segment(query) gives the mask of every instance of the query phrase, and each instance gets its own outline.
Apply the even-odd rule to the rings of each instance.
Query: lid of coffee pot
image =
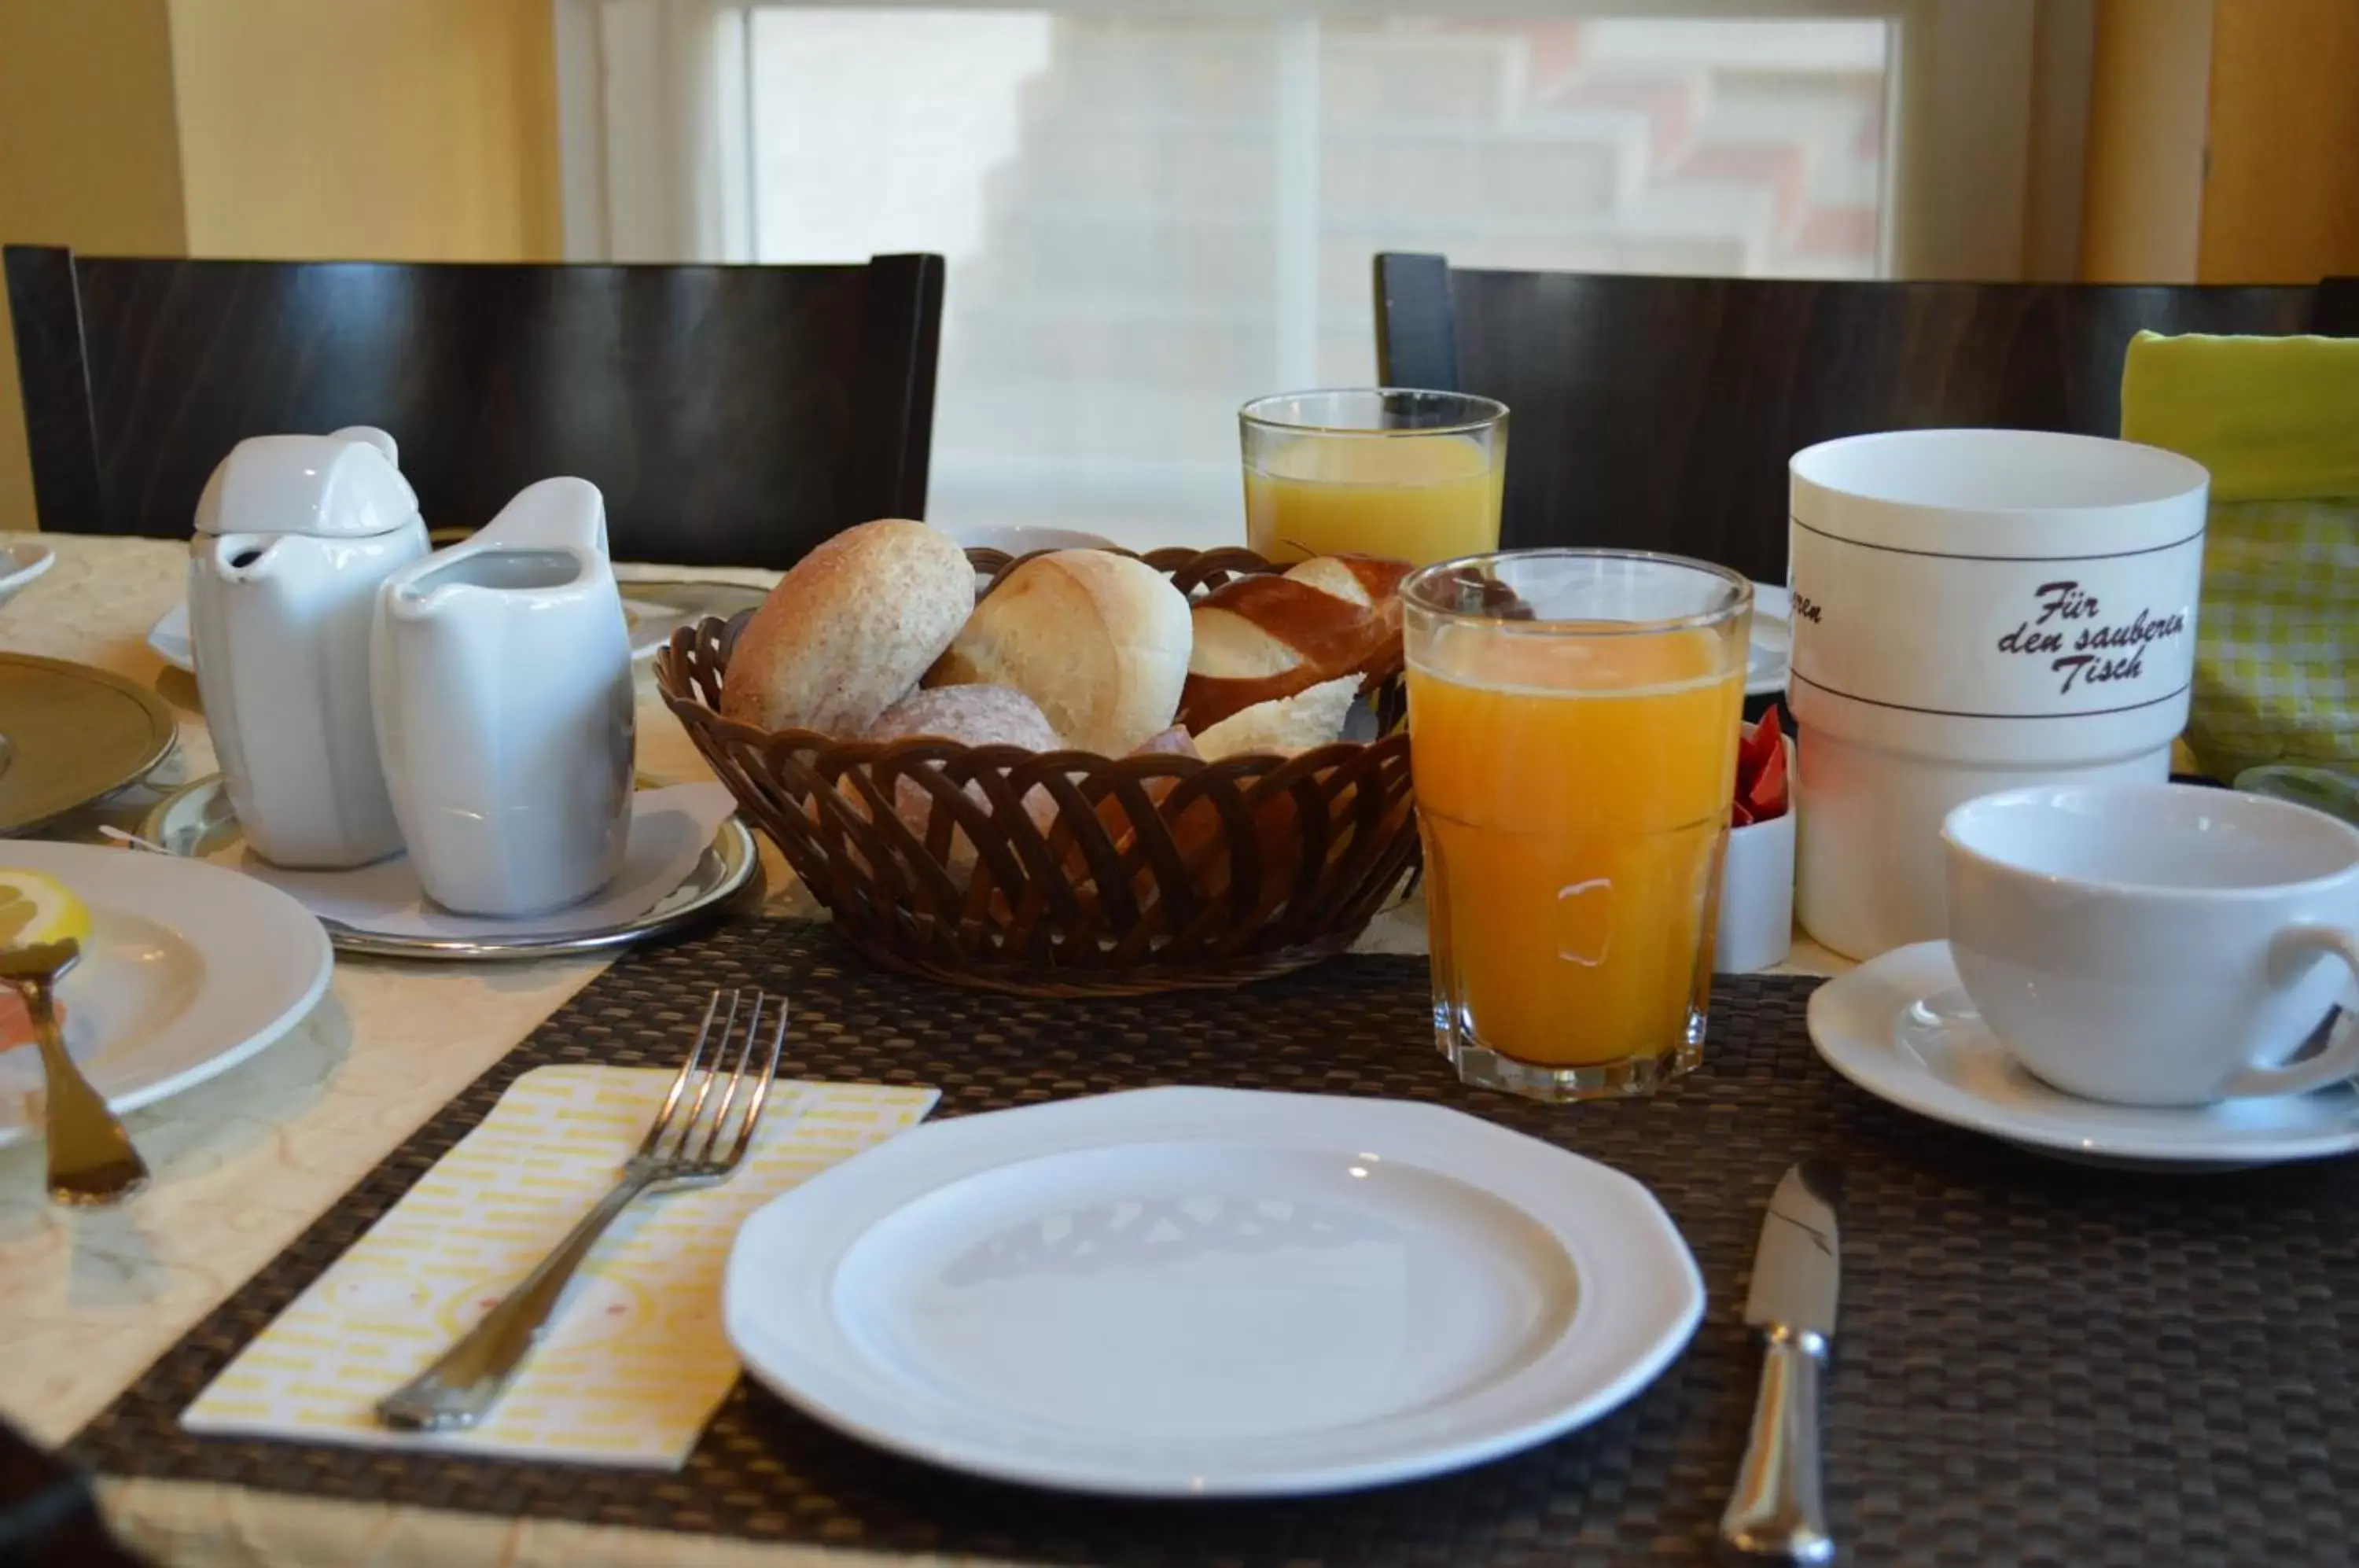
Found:
[[[409,526],[420,517],[416,495],[396,465],[397,450],[391,436],[374,428],[355,425],[323,436],[272,435],[242,440],[215,467],[198,503],[194,525],[199,534],[273,533],[351,538],[380,534]]]

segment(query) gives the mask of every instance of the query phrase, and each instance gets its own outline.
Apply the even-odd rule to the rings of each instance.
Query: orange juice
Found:
[[[1275,439],[1246,464],[1245,482],[1248,543],[1258,552],[1274,561],[1296,561],[1324,553],[1360,552],[1404,560],[1418,565],[1494,550],[1499,532],[1504,457],[1466,434],[1401,432],[1387,433],[1321,433]]]
[[[1459,1031],[1505,1057],[1558,1068],[1658,1057],[1687,1043],[1708,991],[1718,866],[1727,824],[1743,697],[1745,617],[1718,626],[1588,637],[1560,624],[1517,633],[1495,624],[1446,628],[1408,675],[1415,787],[1426,848],[1429,927],[1439,1009],[1451,1010]]]

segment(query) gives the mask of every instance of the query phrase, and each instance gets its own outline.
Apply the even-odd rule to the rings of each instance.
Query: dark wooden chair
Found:
[[[38,517],[44,529],[185,538],[206,475],[238,439],[371,423],[393,433],[429,527],[474,528],[521,487],[553,474],[590,478],[604,492],[613,552],[620,559],[786,566],[836,530],[879,516],[923,517],[945,264],[935,255],[885,256],[864,265],[754,267],[261,262],[80,256],[62,249],[10,246],[5,253]]]
[[[1767,582],[1785,581],[1788,458],[1799,448],[1837,437],[1899,428],[2003,427],[2117,435],[2123,353],[2135,332],[2359,335],[2359,278],[2310,287],[2204,287],[1745,280],[1452,269],[1442,256],[1386,253],[1375,258],[1379,376],[1384,385],[1464,391],[1496,397],[1512,409],[1502,540],[1508,545],[1573,544],[1656,549],[1713,560]]]

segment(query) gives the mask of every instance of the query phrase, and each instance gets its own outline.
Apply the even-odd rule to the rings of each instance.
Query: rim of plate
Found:
[[[2097,1114],[2123,1116],[2133,1126],[2072,1123],[2045,1109],[2010,1110],[1970,1092],[1910,1059],[1897,1041],[1898,1017],[1909,1005],[1959,985],[1945,940],[1897,948],[1820,985],[1806,1006],[1808,1033],[1820,1058],[1862,1091],[1905,1111],[2038,1151],[2129,1162],[2159,1174],[2213,1166],[2249,1166],[2330,1157],[2359,1149],[2359,1114],[2342,1130],[2314,1131],[2192,1125],[2195,1110],[2091,1104]]]
[[[1647,1188],[1619,1171],[1464,1113],[1414,1102],[1183,1086],[1127,1091],[927,1123],[887,1140],[776,1197],[745,1220],[733,1246],[723,1290],[723,1325],[749,1376],[805,1414],[877,1448],[987,1478],[1073,1492],[1140,1497],[1243,1497],[1338,1492],[1451,1472],[1520,1451],[1602,1418],[1651,1383],[1690,1343],[1706,1304],[1702,1279],[1683,1236]],[[833,1306],[838,1276],[856,1245],[907,1207],[952,1182],[1060,1156],[1190,1142],[1353,1155],[1385,1146],[1384,1157],[1462,1183],[1521,1212],[1568,1255],[1578,1284],[1572,1316],[1509,1374],[1487,1376],[1431,1403],[1332,1427],[1252,1438],[1147,1438],[1135,1443],[1007,1411],[957,1407],[926,1384],[894,1375],[843,1330]]]
[[[234,1024],[232,1031],[243,1031],[237,1041],[174,1073],[118,1091],[108,1090],[108,1074],[88,1060],[83,1064],[113,1111],[128,1112],[190,1089],[244,1062],[285,1035],[318,1004],[333,976],[333,952],[324,928],[301,904],[277,889],[211,864],[94,845],[18,840],[0,850],[0,864],[54,875],[70,885],[93,911],[118,911],[153,920],[176,935],[206,965],[207,986],[172,1025],[204,1008],[209,992],[216,1007],[227,1007],[212,985],[233,953],[286,955],[284,966],[266,960],[263,972],[291,978],[270,994],[268,1007]],[[167,887],[166,913],[142,902],[139,888],[125,886],[125,876],[147,886],[185,880],[182,889]],[[0,1148],[37,1136],[35,1127],[0,1125]],[[168,911],[177,903],[186,910],[176,916]],[[303,965],[299,985],[290,977]]]

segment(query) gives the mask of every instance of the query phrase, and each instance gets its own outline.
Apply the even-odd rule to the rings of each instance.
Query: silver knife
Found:
[[[1831,1563],[1836,1553],[1821,1500],[1819,1422],[1820,1380],[1835,1328],[1840,1260],[1836,1211],[1840,1174],[1829,1165],[1812,1160],[1789,1169],[1774,1192],[1763,1225],[1745,1313],[1746,1323],[1760,1332],[1765,1341],[1764,1365],[1748,1447],[1720,1529],[1724,1543],[1745,1557],[1809,1564]]]

